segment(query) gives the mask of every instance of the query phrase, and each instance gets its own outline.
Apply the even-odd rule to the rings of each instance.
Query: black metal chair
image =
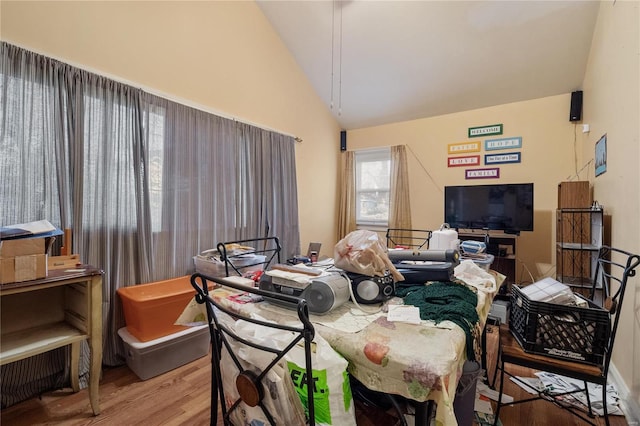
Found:
[[[597,425],[588,419],[584,414],[593,419],[595,417],[587,389],[587,383],[602,385],[603,412],[606,425],[610,425],[606,401],[607,378],[622,305],[628,278],[634,276],[640,261],[640,256],[621,250],[609,247],[602,247],[598,254],[596,269],[590,293],[590,300],[595,303],[596,296],[601,292],[602,302],[598,306],[605,310],[605,333],[602,339],[604,352],[599,360],[590,362],[578,361],[571,361],[537,353],[526,352],[513,334],[512,325],[500,325],[499,351],[492,386],[495,386],[496,374],[500,369],[500,387],[494,425],[498,422],[500,412],[503,405],[502,398],[505,374],[512,377],[539,394],[537,396],[515,401],[505,405],[513,405],[543,399],[552,402],[592,425]],[[519,380],[505,369],[505,364],[512,364],[561,375],[583,381],[585,388],[561,393],[555,392],[551,389],[538,390]],[[579,392],[585,392],[588,410],[581,410],[577,407],[559,399]],[[512,305],[511,324],[514,320],[514,309]],[[595,338],[589,331],[588,335]]]
[[[426,250],[429,248],[429,244],[432,234],[431,230],[412,229],[394,228],[388,228],[386,232],[386,242],[388,248],[395,248],[400,246],[415,250]]]
[[[280,263],[280,258],[281,246],[277,237],[265,237],[261,238],[257,238],[217,243],[217,249],[220,254],[220,260],[225,263],[225,276],[236,275],[242,275],[244,271],[250,268],[255,267],[266,270],[272,262]],[[234,246],[249,246],[252,250],[243,254],[242,250],[237,253],[230,252],[228,248]]]
[[[283,362],[286,354],[302,341],[304,344],[306,376],[301,381],[306,386],[308,411],[307,424],[315,426],[315,413],[314,409],[311,346],[315,331],[309,319],[308,309],[306,300],[286,295],[274,293],[236,283],[231,278],[215,278],[196,273],[191,276],[191,283],[196,291],[196,301],[206,306],[212,345],[211,406],[211,425],[217,425],[218,411],[218,397],[224,425],[232,425],[231,414],[240,407],[242,401],[250,407],[259,407],[271,425],[275,425],[274,415],[264,402],[264,398],[270,391],[265,382],[267,375],[277,365]],[[260,296],[279,299],[297,306],[299,325],[284,325],[267,322],[244,315],[230,309],[208,294],[208,281],[214,282],[220,286]],[[240,319],[257,325],[291,333],[291,339],[284,349],[273,346],[265,346],[240,335],[225,323],[221,315],[228,315],[234,321]],[[240,396],[230,402],[229,393],[225,393],[221,368],[223,348],[239,372],[235,380],[236,388],[233,393]],[[273,358],[269,364],[260,371],[248,367],[238,354],[240,347],[252,351],[257,350],[267,354],[272,354]]]

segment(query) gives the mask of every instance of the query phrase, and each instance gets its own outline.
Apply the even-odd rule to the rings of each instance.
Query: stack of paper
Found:
[[[523,389],[532,394],[536,394],[539,392],[532,390],[529,386],[541,391],[547,389],[550,396],[578,390],[584,389],[584,384],[582,381],[551,373],[545,372],[535,372],[537,378],[531,377],[517,377],[518,380],[510,379]],[[589,397],[591,404],[591,409],[599,416],[603,416],[602,386],[590,383],[588,385]],[[574,406],[581,410],[588,411],[587,399],[584,392],[577,392],[569,395],[564,395],[554,398],[559,402]],[[614,386],[610,384],[607,387],[607,408],[608,414],[615,415],[623,415],[619,405],[619,396]],[[526,382],[528,386],[520,382]]]
[[[478,381],[476,388],[476,397],[474,407],[475,415],[475,419],[479,426],[486,426],[494,424],[494,415],[490,400],[497,401],[499,396],[498,392],[490,388],[483,382]],[[502,402],[506,404],[513,402],[513,397],[503,394],[502,397]],[[497,425],[502,425],[501,421],[498,419]]]
[[[520,289],[522,293],[526,295],[530,300],[534,301],[561,304],[571,304],[575,303],[575,298],[571,289],[566,285],[552,278],[548,277],[526,286]]]
[[[21,224],[17,224],[0,227],[0,240],[4,239],[21,238],[33,236],[41,236],[43,237],[57,235],[61,235],[62,231],[53,226],[48,220],[40,220]]]
[[[562,393],[585,388],[583,381],[578,380],[559,375],[546,372],[537,372],[536,374],[545,387],[549,388],[555,393]],[[593,412],[600,416],[604,415],[602,395],[602,386],[596,384],[588,383],[589,398]],[[607,407],[608,414],[615,415],[623,415],[619,405],[619,396],[614,386],[608,383],[606,391]],[[577,392],[563,397],[563,402],[573,405],[584,410],[588,410],[586,394],[583,392]]]

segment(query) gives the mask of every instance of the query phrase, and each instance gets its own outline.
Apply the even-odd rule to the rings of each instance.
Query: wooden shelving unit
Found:
[[[558,186],[558,203],[557,205],[559,209],[566,208],[589,208],[592,204],[592,199],[590,185],[588,181],[571,181],[567,182],[561,182]]]
[[[596,260],[604,239],[604,219],[603,208],[562,208],[557,210],[557,219],[556,258],[557,266],[556,279],[572,287],[587,289],[591,288],[595,272]]]
[[[594,207],[590,183],[586,181],[571,181],[558,184],[558,208],[556,212],[556,279],[572,287],[575,291],[586,295],[590,291],[594,277],[597,257],[600,249],[605,242],[605,229],[610,218],[605,217],[602,207]]]
[[[100,414],[99,397],[99,380],[101,372],[102,350],[102,271],[86,265],[82,269],[59,270],[49,271],[48,276],[41,279],[0,285],[0,365],[4,365],[64,346],[71,345],[71,386],[75,392],[80,391],[79,376],[80,341],[87,340],[91,351],[90,358],[89,396],[92,410],[95,415]]]

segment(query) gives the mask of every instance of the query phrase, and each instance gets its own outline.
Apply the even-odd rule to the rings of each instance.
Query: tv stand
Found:
[[[486,252],[494,256],[494,261],[490,268],[506,276],[505,282],[507,286],[503,287],[509,292],[512,284],[514,284],[516,279],[516,246],[517,234],[511,234],[500,232],[494,232],[486,230],[459,230],[459,238],[461,242],[467,240],[480,241],[485,243],[487,247]]]

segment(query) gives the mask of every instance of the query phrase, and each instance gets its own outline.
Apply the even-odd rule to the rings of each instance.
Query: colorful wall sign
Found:
[[[474,127],[468,128],[468,136],[469,138],[473,137],[477,137],[493,135],[501,135],[503,132],[503,124],[494,124],[492,125],[482,126],[478,127]]]
[[[516,163],[521,163],[521,152],[512,152],[514,153],[496,154],[486,154],[484,157],[484,164],[487,165],[495,164]]]
[[[513,137],[511,138],[491,139],[485,140],[485,150],[498,150],[507,149],[522,148],[522,137]]]
[[[476,165],[480,165],[480,155],[474,155],[470,156],[448,157],[448,167],[471,166]]]
[[[465,179],[479,179],[496,178],[500,178],[499,168],[485,168],[481,169],[469,169],[465,170]]]
[[[481,150],[481,146],[480,142],[477,141],[473,142],[468,142],[448,144],[448,154],[457,154],[469,152],[477,152]]]

